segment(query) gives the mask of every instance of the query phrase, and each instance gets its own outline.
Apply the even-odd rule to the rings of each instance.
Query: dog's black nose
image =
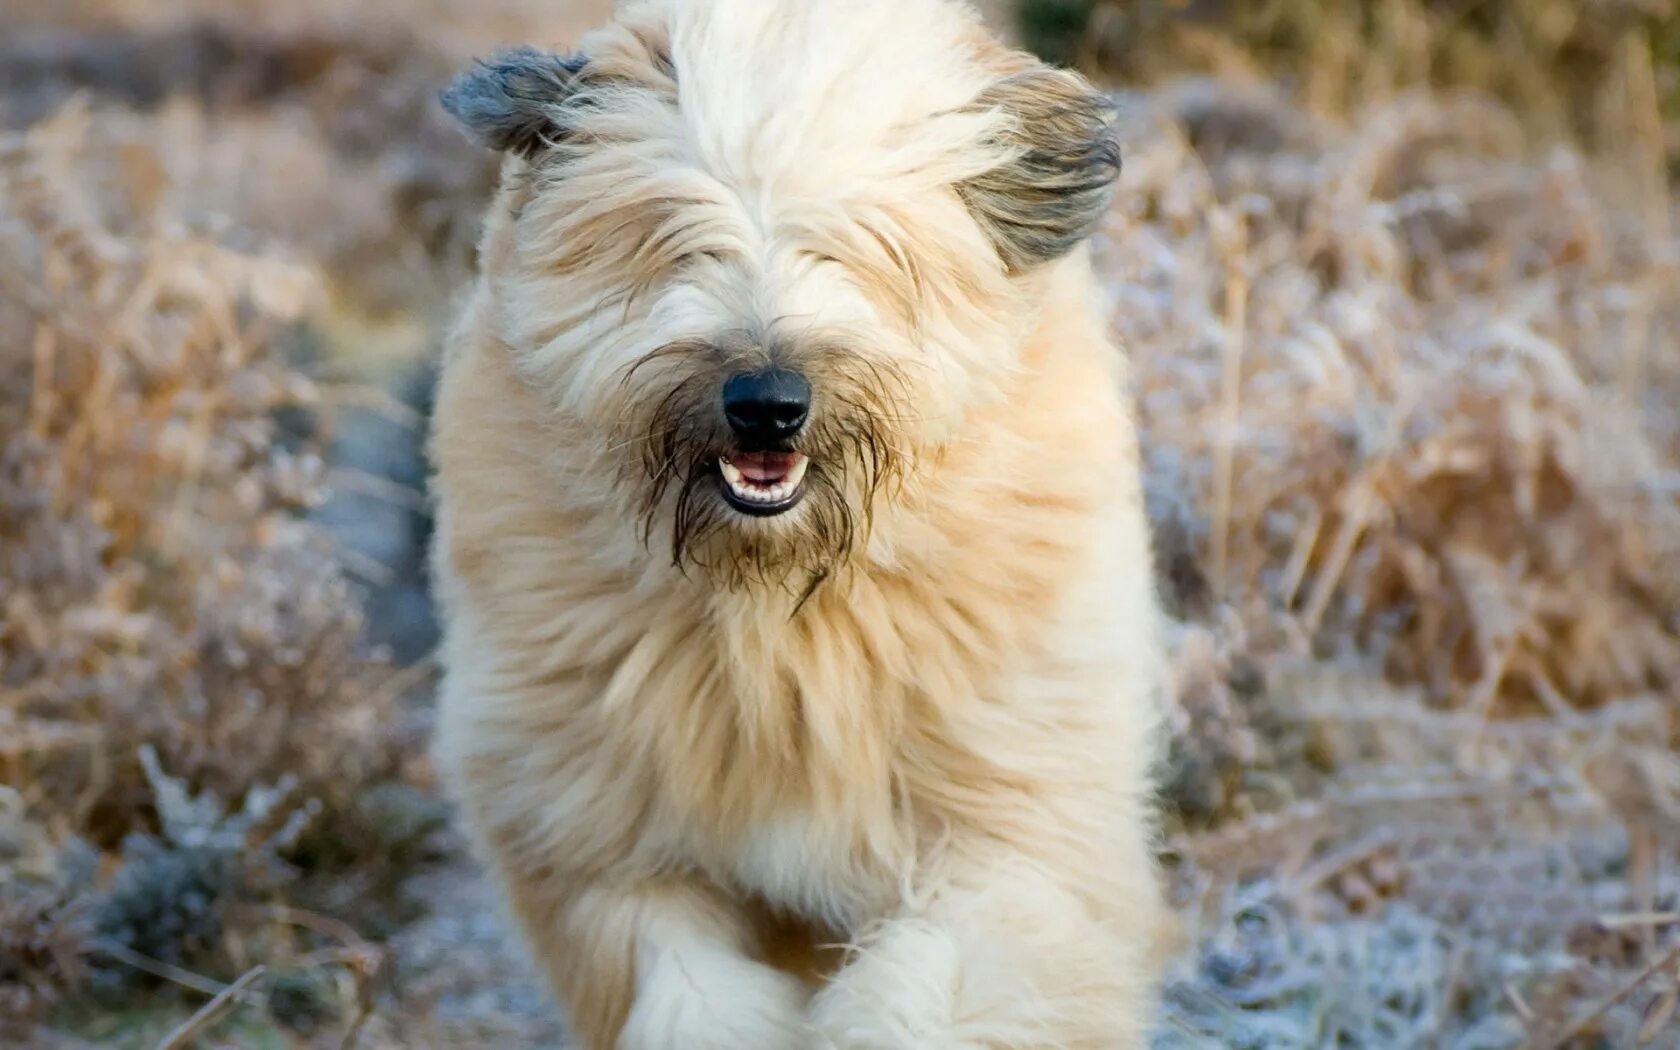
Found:
[[[809,412],[811,389],[807,380],[799,373],[783,369],[773,369],[760,372],[735,375],[725,382],[722,395],[725,416],[740,442],[750,450],[772,446],[793,438],[805,423]]]

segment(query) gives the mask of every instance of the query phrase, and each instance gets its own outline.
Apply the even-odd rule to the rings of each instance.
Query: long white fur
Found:
[[[1157,883],[1150,798],[1161,662],[1123,359],[1106,337],[1084,252],[1011,274],[952,187],[1000,162],[999,112],[974,109],[973,99],[1024,60],[987,39],[965,6],[945,0],[654,0],[630,6],[582,50],[636,76],[600,87],[576,114],[595,134],[555,168],[511,158],[482,243],[482,275],[446,352],[434,440],[439,517],[435,567],[447,628],[438,756],[522,929],[589,1050],[1130,1048],[1144,1045],[1165,913]],[[905,479],[877,499],[866,541],[817,589],[723,580],[674,563],[662,531],[638,529],[633,449],[610,437],[642,408],[624,370],[662,345],[741,329],[789,339],[838,332],[903,375],[902,412],[890,429]],[[618,222],[653,221],[682,266],[652,265],[612,239]],[[831,940],[845,951],[805,967],[780,957],[790,927],[812,950]],[[793,527],[742,519],[742,530]]]

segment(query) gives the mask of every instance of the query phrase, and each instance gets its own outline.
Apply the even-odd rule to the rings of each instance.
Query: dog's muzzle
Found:
[[[738,450],[720,456],[718,465],[724,499],[736,510],[752,516],[771,516],[791,510],[802,499],[809,459],[793,446],[809,416],[812,389],[805,377],[789,369],[773,369],[735,375],[723,384],[722,409],[734,437]]]

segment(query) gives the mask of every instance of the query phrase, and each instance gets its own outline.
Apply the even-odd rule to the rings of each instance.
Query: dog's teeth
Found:
[[[799,456],[793,464],[784,483],[789,493],[802,482],[809,464],[809,458],[805,456]]]
[[[718,460],[720,473],[724,482],[732,494],[742,501],[760,504],[774,504],[786,501],[797,492],[807,471],[809,460],[801,455],[789,467],[787,474],[779,481],[773,484],[763,484],[748,478],[742,470],[723,457]]]

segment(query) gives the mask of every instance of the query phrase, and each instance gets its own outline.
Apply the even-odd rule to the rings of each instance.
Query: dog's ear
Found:
[[[563,132],[556,120],[559,105],[579,87],[587,60],[581,56],[556,54],[523,47],[497,52],[460,75],[442,92],[441,103],[481,144],[495,150],[529,157],[560,138]]]
[[[958,191],[1012,273],[1064,256],[1095,229],[1110,202],[1121,164],[1112,104],[1080,75],[1036,64],[998,81],[980,95],[975,107],[1001,110],[1005,120],[993,145],[1008,158],[1003,164],[957,185]]]

